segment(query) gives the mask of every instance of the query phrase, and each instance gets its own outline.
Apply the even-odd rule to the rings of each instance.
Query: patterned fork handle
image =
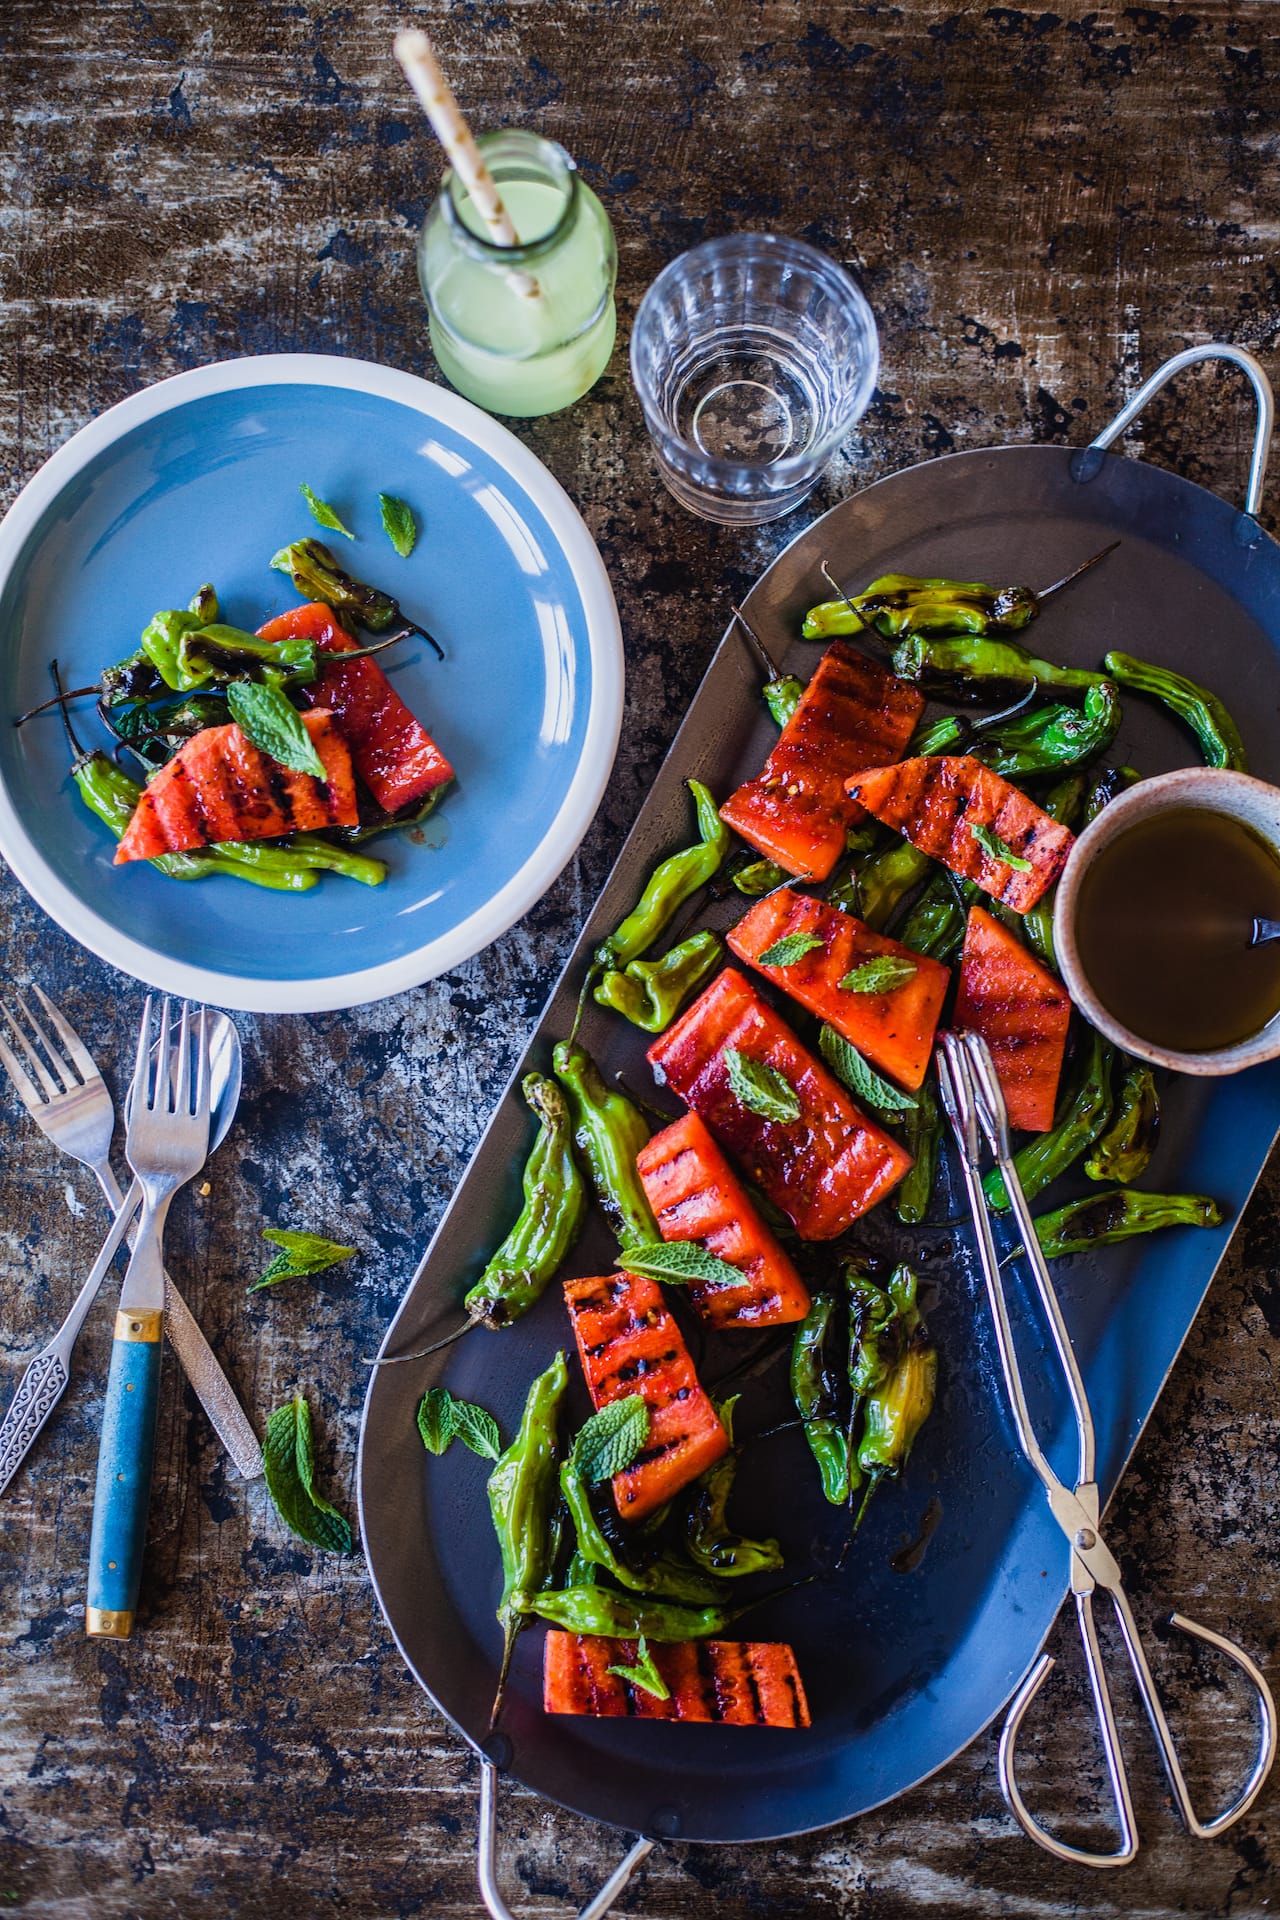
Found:
[[[4,1491],[66,1389],[69,1378],[69,1361],[77,1335],[130,1224],[141,1193],[131,1194],[120,1210],[96,1260],[53,1340],[29,1363],[0,1427],[0,1495]]]

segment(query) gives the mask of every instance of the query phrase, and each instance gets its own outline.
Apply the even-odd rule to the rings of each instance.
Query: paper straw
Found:
[[[396,34],[394,53],[449,159],[461,179],[485,225],[489,237],[498,247],[513,248],[520,244],[518,234],[425,32],[409,30]],[[538,298],[541,290],[536,278],[512,266],[507,272],[512,285],[527,298]]]

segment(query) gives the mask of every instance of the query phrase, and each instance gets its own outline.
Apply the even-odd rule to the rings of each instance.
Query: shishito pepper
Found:
[[[492,1471],[487,1485],[490,1507],[501,1556],[503,1583],[497,1616],[504,1633],[502,1663],[490,1724],[496,1720],[504,1691],[515,1640],[552,1568],[552,1515],[558,1499],[558,1417],[568,1378],[565,1353],[559,1352],[549,1367],[531,1385],[517,1434]]]
[[[819,1470],[824,1497],[833,1505],[843,1505],[851,1490],[848,1424],[840,1418],[840,1388],[829,1341],[829,1330],[836,1303],[832,1294],[815,1295],[808,1314],[796,1329],[791,1355],[790,1380],[793,1399],[802,1422],[805,1437]]]
[[[737,1471],[739,1453],[734,1449],[705,1471],[694,1487],[686,1518],[685,1545],[691,1559],[707,1573],[726,1578],[780,1570],[785,1560],[777,1539],[754,1540],[737,1533],[728,1525],[727,1508]],[[717,1411],[732,1444],[733,1438],[732,1420],[737,1395],[716,1403]]]
[[[1105,676],[1095,671],[1068,668],[1033,655],[1016,641],[967,637],[935,638],[911,632],[895,648],[891,658],[892,670],[902,679],[935,696],[958,702],[996,700],[1032,687],[1084,694],[1102,684]],[[1121,676],[1108,669],[1112,681]]]
[[[560,1267],[577,1239],[587,1208],[587,1190],[574,1155],[572,1122],[565,1094],[555,1080],[530,1072],[521,1082],[522,1095],[539,1121],[539,1131],[523,1173],[523,1207],[514,1225],[463,1302],[470,1317],[494,1329],[509,1325],[537,1301]]]
[[[525,1610],[568,1632],[636,1640],[642,1635],[649,1642],[670,1643],[701,1639],[720,1633],[747,1609],[718,1606],[689,1607],[592,1586],[566,1589],[517,1593],[514,1601],[525,1603]]]
[[[994,729],[984,730],[969,750],[988,767],[1005,778],[1018,779],[1075,766],[1104,750],[1114,737],[1122,717],[1121,702],[1114,682],[1100,679],[1086,689],[1083,706],[1057,704],[1034,708]]]
[[[832,902],[854,912],[873,930],[881,931],[904,898],[932,872],[932,858],[900,836],[895,836],[891,842],[858,868],[852,884],[841,898],[833,895]]]
[[[646,952],[670,923],[680,906],[715,876],[730,847],[731,838],[708,788],[694,779],[687,782],[694,800],[700,841],[666,858],[653,870],[637,904],[613,934],[596,948],[595,961],[604,968],[621,969]]]
[[[853,1338],[850,1375],[855,1397],[862,1398],[865,1412],[856,1464],[869,1481],[867,1498],[881,1479],[899,1474],[934,1403],[938,1357],[929,1343],[916,1301],[917,1279],[911,1269],[902,1264],[896,1268],[883,1292],[855,1273],[849,1276]]]
[[[553,1051],[553,1072],[568,1096],[576,1143],[586,1162],[598,1200],[623,1245],[656,1240],[661,1237],[635,1165],[637,1155],[648,1140],[651,1132],[640,1110],[619,1090],[607,1086],[586,1050],[572,1042],[559,1042]]]
[[[1027,1200],[1032,1199],[1086,1152],[1106,1130],[1112,1113],[1111,1070],[1115,1052],[1110,1042],[1090,1028],[1076,1071],[1060,1103],[1053,1128],[1029,1141],[1013,1158]],[[983,1188],[989,1202],[996,1211],[1006,1211],[1010,1205],[1000,1171],[993,1167],[983,1179]]]
[[[1021,631],[1037,615],[1039,596],[1030,589],[890,573],[875,580],[862,592],[815,606],[806,614],[802,629],[804,637],[812,639],[855,632],[870,627],[885,638],[898,638],[905,634],[957,634],[984,635]]]
[[[237,677],[251,664],[260,670],[271,669],[294,682],[314,677],[316,666],[315,648],[306,638],[292,638],[277,642],[263,640],[253,634],[216,621],[206,624],[198,613],[170,608],[155,614],[141,635],[140,652],[150,661],[166,687],[176,692],[190,692]]]
[[[1118,768],[1104,768],[1094,779],[1085,796],[1082,817],[1083,825],[1087,827],[1110,802],[1129,787],[1139,782],[1142,776],[1132,767],[1123,766]]]
[[[723,1594],[718,1582],[672,1552],[662,1554],[641,1570],[634,1567],[610,1544],[592,1506],[589,1488],[567,1460],[560,1468],[560,1486],[576,1535],[578,1555],[585,1564],[605,1570],[626,1589],[685,1605],[700,1606],[715,1603]]]
[[[1224,1220],[1220,1206],[1208,1196],[1191,1194],[1169,1195],[1119,1188],[1075,1201],[1035,1219],[1037,1239],[1047,1259],[1090,1250],[1097,1246],[1117,1243],[1133,1236],[1172,1226],[1217,1227]]]
[[[897,1218],[904,1224],[919,1224],[926,1218],[935,1184],[943,1126],[943,1117],[931,1083],[927,1079],[919,1090],[915,1106],[903,1116],[903,1139],[906,1149],[913,1157],[913,1164],[894,1195]]]
[[[717,934],[704,930],[685,940],[655,961],[631,960],[623,971],[612,967],[603,974],[592,989],[596,1003],[619,1013],[640,1029],[653,1034],[663,1032],[688,997],[701,986],[718,964],[724,948]]]
[[[734,889],[748,897],[759,897],[789,880],[790,876],[773,861],[758,859],[736,869],[729,877]]]
[[[309,601],[323,602],[340,616],[345,615],[370,632],[383,632],[402,621],[400,606],[392,596],[361,581],[343,568],[331,550],[318,539],[305,539],[282,548],[271,559],[270,566],[289,575],[298,591]]]
[[[1128,1184],[1144,1172],[1151,1158],[1159,1131],[1160,1103],[1151,1068],[1142,1062],[1131,1060],[1127,1066],[1116,1095],[1112,1122],[1084,1163],[1084,1171],[1090,1179]]]
[[[1105,669],[1123,688],[1155,697],[1195,733],[1207,766],[1248,772],[1247,753],[1235,722],[1222,701],[1214,693],[1186,677],[1117,651],[1105,655]]]

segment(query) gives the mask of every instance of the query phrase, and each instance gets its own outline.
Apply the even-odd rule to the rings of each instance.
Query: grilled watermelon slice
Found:
[[[289,769],[259,750],[235,723],[205,729],[194,736],[147,782],[115,854],[116,865],[204,847],[217,843],[279,837],[294,832],[358,823],[351,754],[327,710],[318,709],[300,717],[326,770],[326,781]]]
[[[664,1699],[620,1675],[615,1669],[637,1664],[639,1642],[616,1640],[552,1630],[546,1637],[544,1656],[544,1711],[551,1713],[790,1728],[810,1726],[809,1709],[792,1648],[787,1643],[702,1641],[656,1644],[647,1648],[669,1695]]]
[[[1052,1125],[1071,1012],[1071,1002],[1065,988],[1012,934],[981,907],[970,910],[954,1014],[955,1026],[974,1030],[987,1041],[1005,1100],[1010,1125],[1032,1131],[1047,1131]]]

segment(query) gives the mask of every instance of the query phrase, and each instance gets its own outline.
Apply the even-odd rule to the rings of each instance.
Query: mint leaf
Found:
[[[704,1280],[720,1286],[736,1286],[746,1284],[747,1277],[738,1268],[714,1255],[696,1242],[684,1241],[669,1243],[661,1241],[635,1242],[622,1248],[615,1263],[618,1267],[641,1276],[673,1284],[684,1284],[694,1280]]]
[[[759,955],[757,964],[768,966],[785,966],[793,964],[810,951],[822,947],[824,943],[818,936],[803,932],[795,932],[781,937]]]
[[[300,489],[316,522],[322,527],[340,533],[349,539],[355,538],[337,515],[333,508],[315,494],[306,483],[302,483]]]
[[[972,837],[983,851],[991,858],[1000,861],[1019,872],[1032,872],[1032,863],[1017,854],[990,828],[979,823],[971,823],[969,829]]]
[[[353,1545],[352,1531],[346,1519],[316,1492],[313,1431],[307,1398],[300,1393],[269,1417],[263,1445],[264,1477],[276,1509],[289,1529],[309,1544],[338,1553],[350,1553]]]
[[[914,962],[898,956],[883,955],[864,962],[844,976],[839,983],[841,990],[859,993],[886,994],[905,984],[915,976],[919,969]]]
[[[337,1244],[312,1233],[282,1229],[264,1229],[262,1237],[280,1249],[259,1279],[246,1289],[250,1292],[275,1285],[285,1280],[322,1271],[355,1255],[357,1248]]]
[[[278,686],[235,679],[227,687],[228,704],[233,718],[250,741],[264,753],[285,767],[323,781],[327,781],[326,769],[298,713]]]
[[[417,541],[417,527],[413,513],[404,500],[381,492],[378,496],[383,528],[400,557],[408,557]]]
[[[589,1485],[594,1485],[623,1471],[630,1466],[647,1441],[650,1423],[649,1407],[640,1395],[630,1395],[611,1402],[600,1408],[581,1428],[574,1441],[570,1461],[573,1471]]]
[[[636,1665],[632,1666],[621,1664],[608,1666],[607,1672],[623,1678],[639,1689],[661,1700],[670,1699],[670,1692],[657,1667],[645,1638],[642,1634],[638,1640]]]
[[[496,1420],[487,1410],[473,1403],[455,1398],[446,1387],[432,1387],[424,1396],[417,1410],[417,1426],[425,1448],[435,1455],[443,1454],[456,1437],[481,1458],[497,1460],[501,1451],[500,1434]]]
[[[821,1031],[819,1045],[822,1056],[840,1080],[863,1100],[883,1113],[900,1114],[914,1111],[917,1105],[915,1097],[901,1091],[877,1074],[861,1054],[834,1029],[824,1025]]]
[[[753,1059],[732,1048],[726,1048],[723,1055],[731,1090],[742,1105],[763,1118],[785,1124],[798,1120],[801,1111],[800,1103],[794,1091],[780,1072],[765,1062]]]

